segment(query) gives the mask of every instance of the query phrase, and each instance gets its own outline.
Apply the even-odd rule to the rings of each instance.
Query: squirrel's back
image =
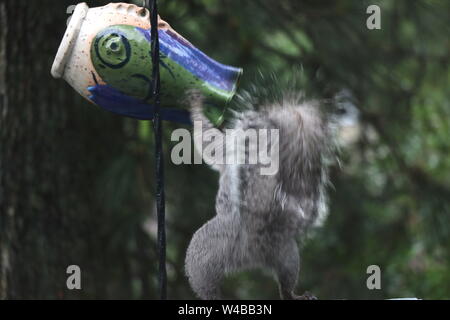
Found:
[[[238,114],[232,129],[246,132],[250,129],[260,133],[263,129],[262,135],[258,135],[258,146],[252,146],[252,139],[244,140],[247,161],[250,153],[267,148],[266,155],[270,157],[270,165],[276,164],[278,168],[271,174],[262,174],[261,168],[267,168],[268,164],[260,161],[256,164],[247,163],[237,165],[228,165],[222,175],[222,179],[226,179],[234,187],[230,190],[229,185],[220,188],[218,198],[225,197],[230,199],[230,191],[233,191],[233,197],[240,197],[233,202],[238,206],[236,210],[247,227],[259,229],[273,223],[282,224],[278,227],[295,232],[302,227],[307,227],[323,219],[326,214],[326,204],[325,187],[327,183],[327,177],[326,158],[330,155],[331,145],[331,140],[328,121],[316,102],[302,102],[296,98],[286,98],[281,103],[268,105],[256,110],[248,110]],[[234,151],[233,147],[226,145],[227,152]]]

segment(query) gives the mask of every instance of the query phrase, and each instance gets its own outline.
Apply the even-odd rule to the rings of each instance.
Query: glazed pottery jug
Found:
[[[112,3],[103,7],[90,8],[84,3],[80,3],[76,7],[59,48],[51,72],[54,78],[63,78],[79,93],[93,103],[111,112],[139,119],[152,119],[153,115],[151,83],[152,68],[149,11],[136,5],[124,3]],[[205,115],[217,125],[223,121],[225,108],[236,92],[237,84],[242,73],[242,69],[226,66],[211,59],[172,29],[169,24],[159,18],[158,25],[160,44],[160,58],[162,119],[184,123],[189,123],[189,112],[183,102],[185,92],[190,89],[199,90],[205,97]]]

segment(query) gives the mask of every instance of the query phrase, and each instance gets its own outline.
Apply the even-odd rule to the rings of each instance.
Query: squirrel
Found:
[[[327,202],[326,189],[328,182],[328,163],[334,152],[332,120],[320,107],[320,103],[316,101],[304,101],[300,94],[287,94],[279,101],[260,105],[258,109],[252,107],[236,114],[232,127],[236,129],[276,129],[279,133],[278,149],[279,163],[279,170],[274,175],[262,175],[260,171],[262,164],[219,164],[207,159],[203,159],[220,173],[219,188],[216,199],[216,216],[196,231],[187,249],[185,265],[185,270],[193,291],[203,300],[221,299],[220,284],[225,275],[242,270],[254,268],[264,268],[273,271],[278,282],[281,299],[311,299],[316,298],[308,294],[299,297],[294,292],[298,279],[300,258],[296,239],[324,219],[327,213]],[[186,96],[191,109],[191,122],[201,122],[202,133],[209,132],[218,138],[225,134],[222,129],[215,128],[213,124],[204,114],[205,99],[199,92],[191,92]],[[197,150],[202,150],[206,142],[194,136],[194,145]],[[235,152],[235,148],[224,142],[223,149],[226,153]],[[245,140],[246,156],[251,148],[251,141]],[[273,142],[267,147],[274,148]]]

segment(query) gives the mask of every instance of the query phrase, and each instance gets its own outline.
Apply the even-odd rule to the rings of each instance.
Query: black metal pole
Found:
[[[152,63],[152,86],[154,113],[153,126],[155,137],[156,180],[156,202],[157,208],[158,230],[157,240],[159,260],[159,279],[160,299],[163,300],[167,299],[167,282],[166,259],[166,243],[165,220],[165,203],[164,180],[164,161],[162,143],[162,123],[160,115],[160,89],[159,48],[158,17],[157,0],[146,0],[146,7],[150,10]]]

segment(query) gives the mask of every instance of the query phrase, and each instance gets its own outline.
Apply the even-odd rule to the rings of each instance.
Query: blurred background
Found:
[[[297,69],[303,91],[319,98],[341,97],[348,110],[349,129],[345,136],[339,164],[331,170],[333,187],[330,191],[330,215],[324,226],[302,244],[302,262],[298,292],[308,290],[322,299],[380,299],[398,297],[450,299],[450,175],[449,28],[450,2],[444,0],[412,1],[234,0],[159,0],[160,14],[175,29],[208,55],[223,63],[244,67],[241,89],[257,86],[258,72],[276,74],[279,88]],[[64,82],[50,77],[50,68],[66,27],[67,8],[74,0],[7,0],[0,3],[0,299],[158,299],[154,183],[153,136],[150,123],[116,116],[88,103]],[[213,215],[218,176],[206,166],[190,165],[175,166],[170,161],[170,134],[177,124],[165,123],[168,260],[168,294],[171,299],[194,299],[183,270],[185,251],[194,232]],[[251,271],[232,276],[224,282],[224,297],[233,299],[277,299],[278,295],[276,284],[269,274],[261,271]],[[66,289],[66,267],[79,264],[82,272],[82,291]],[[381,30],[368,30],[366,9],[371,3],[381,7]],[[368,290],[366,268],[374,264],[381,267],[381,290]],[[85,1],[92,7],[103,5],[109,1]]]

